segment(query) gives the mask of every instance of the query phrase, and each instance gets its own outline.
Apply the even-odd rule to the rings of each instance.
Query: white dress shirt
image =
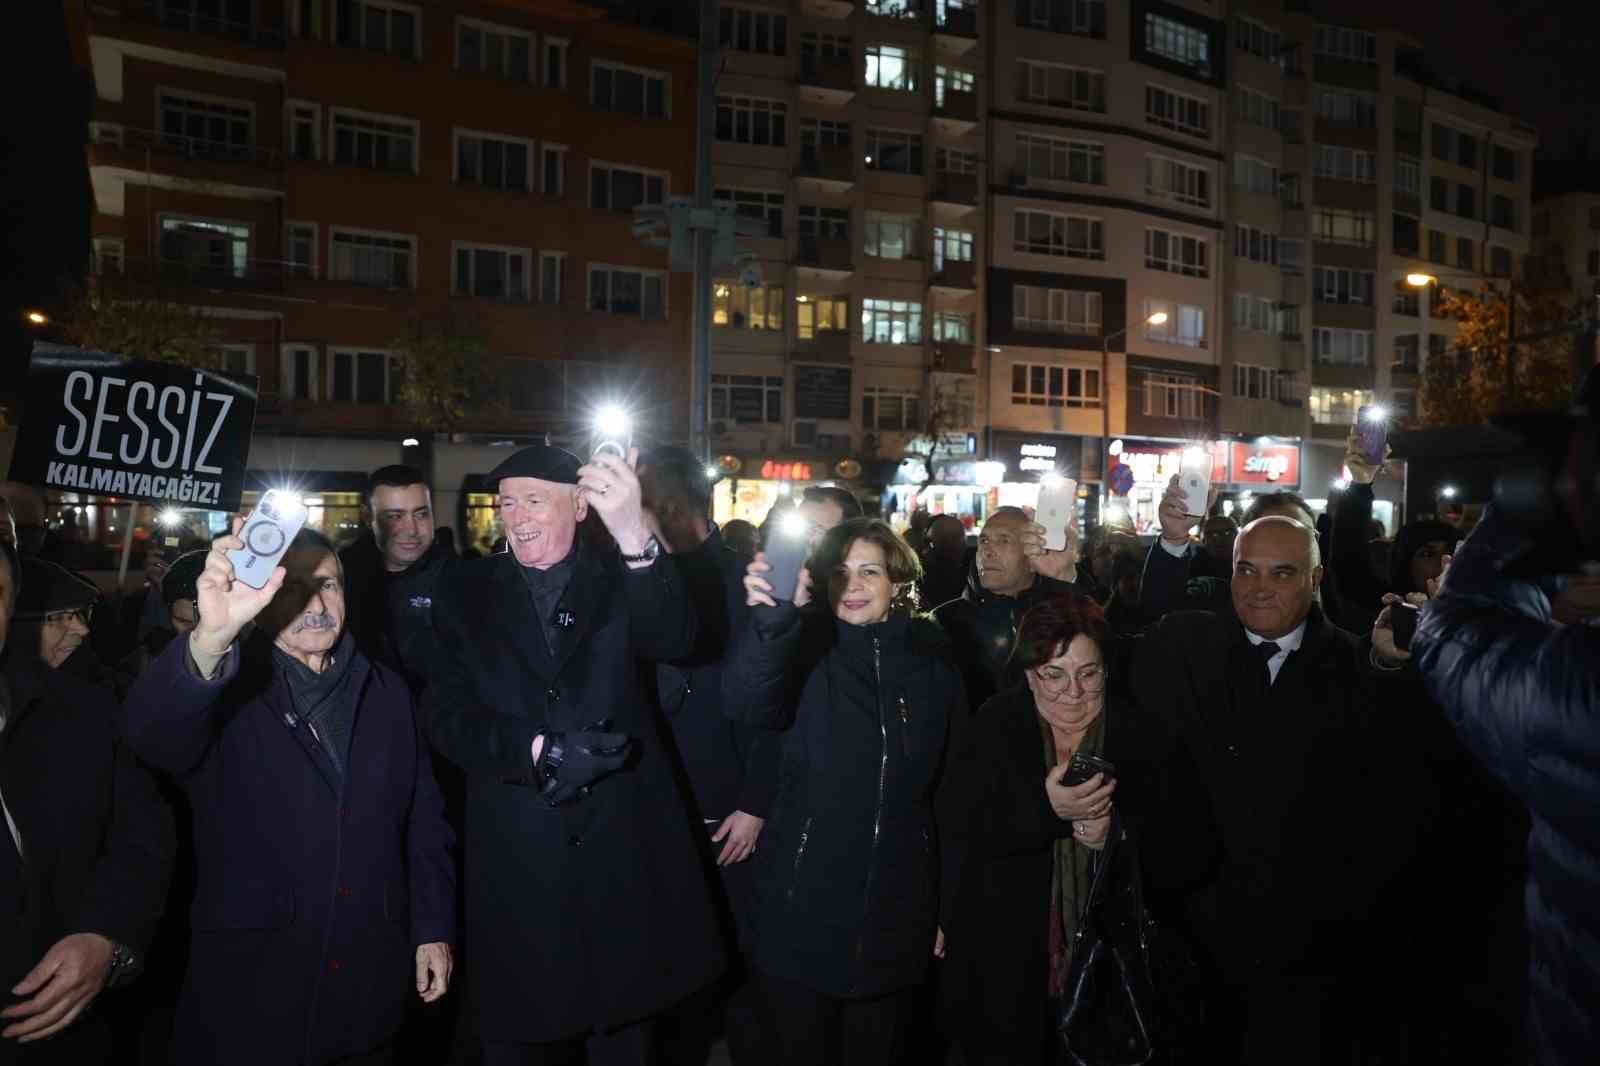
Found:
[[[1267,664],[1271,682],[1275,682],[1281,668],[1291,652],[1298,649],[1302,645],[1307,623],[1303,622],[1289,633],[1276,639],[1279,651],[1267,660]],[[1246,637],[1252,645],[1259,645],[1268,642],[1266,638],[1246,629]]]

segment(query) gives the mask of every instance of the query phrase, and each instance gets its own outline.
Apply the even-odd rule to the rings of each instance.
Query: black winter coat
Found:
[[[626,570],[616,555],[582,545],[559,611],[571,612],[552,657],[520,565],[509,552],[458,563],[434,592],[436,656],[429,669],[429,726],[435,746],[468,775],[465,825],[468,967],[483,1039],[490,1042],[549,1042],[645,1018],[710,983],[725,961],[702,857],[705,833],[692,820],[663,748],[652,697],[643,690],[638,659],[677,659],[693,649],[696,619],[679,570],[667,556],[640,570]],[[580,730],[602,720],[638,741],[637,759],[569,804],[552,809],[534,788],[531,742],[546,730]]]
[[[936,933],[938,866],[933,801],[953,727],[967,715],[962,686],[942,633],[929,620],[898,617],[870,626],[849,625],[821,612],[786,607],[757,609],[755,623],[740,635],[724,680],[725,699],[743,705],[751,719],[793,723],[785,735],[777,796],[757,853],[754,969],[839,998],[874,998],[920,983],[927,971]]]
[[[384,569],[382,556],[372,536],[367,532],[339,553],[347,590],[348,625],[361,650],[371,660],[403,673],[415,691],[420,693],[432,635],[432,601],[435,587],[454,558],[434,543],[424,555],[404,571],[391,574]]]
[[[936,607],[933,613],[940,626],[948,633],[954,658],[961,671],[970,710],[974,712],[1004,687],[1006,665],[1014,645],[1018,622],[1028,609],[1045,599],[1074,592],[1073,584],[1036,574],[1032,585],[1016,597],[991,593],[983,588],[974,570],[969,577],[963,596]]]
[[[196,869],[189,965],[176,1019],[175,1060],[187,1066],[310,1066],[364,1053],[395,1037],[414,988],[415,950],[420,944],[455,941],[452,843],[406,684],[398,675],[355,655],[346,684],[356,700],[354,730],[342,777],[293,708],[267,639],[258,636],[230,652],[214,680],[201,679],[190,664],[187,639],[173,640],[135,685],[120,715],[133,750],[181,783],[192,811]]]
[[[119,741],[114,728],[112,698],[108,692],[47,668],[33,655],[14,651],[4,658],[3,673],[9,696],[8,722],[0,735],[0,792],[22,838],[23,866],[20,885],[0,876],[0,1002],[14,1002],[10,990],[64,935],[92,931],[127,946],[144,959],[162,912],[174,858],[175,838],[171,810],[158,796],[155,779]],[[102,1060],[108,1041],[98,1004],[66,1030],[46,1042],[31,1045],[25,1061],[83,1066]],[[18,1045],[8,1039],[0,1043],[0,1061],[7,1061]],[[10,832],[0,819],[0,834]]]
[[[1600,628],[1552,625],[1549,598],[1535,585],[1501,579],[1498,568],[1526,547],[1522,537],[1504,525],[1493,506],[1456,553],[1439,596],[1425,608],[1412,648],[1429,688],[1467,745],[1529,808],[1534,826],[1528,842],[1530,873],[1525,900],[1531,943],[1532,1029],[1542,1065],[1593,1063],[1600,1038],[1600,820],[1595,813],[1600,792]]]

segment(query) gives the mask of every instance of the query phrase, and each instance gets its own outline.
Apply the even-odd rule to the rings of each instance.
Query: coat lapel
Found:
[[[541,623],[531,594],[513,555],[508,551],[502,557],[505,562],[491,575],[492,588],[490,593],[494,606],[493,616],[505,624],[500,629],[509,657],[523,670],[546,682],[555,676],[557,668],[548,651]]]
[[[592,550],[580,546],[574,574],[560,602],[558,614],[570,619],[570,624],[555,627],[554,673],[559,673],[609,607],[614,577]]]

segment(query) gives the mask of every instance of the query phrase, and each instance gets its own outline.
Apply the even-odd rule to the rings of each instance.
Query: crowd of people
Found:
[[[1376,467],[1347,456],[1354,483],[1322,521],[1291,491],[1259,496],[1241,517],[1189,514],[1174,478],[1153,544],[1111,528],[1052,552],[1027,510],[1000,507],[970,539],[956,517],[919,515],[902,536],[841,487],[816,485],[761,524],[714,524],[705,465],[681,447],[591,459],[541,444],[511,453],[493,473],[505,550],[459,559],[440,537],[425,476],[403,465],[373,472],[363,498],[364,534],[343,549],[306,528],[259,590],[234,575],[241,519],[209,544],[153,565],[142,593],[108,605],[94,582],[45,559],[27,500],[0,509],[0,901],[1,1063],[363,1066],[460,1063],[702,1066],[720,1039],[737,1065],[931,1062],[1018,1066],[1097,1061],[1064,1047],[1062,1020],[1094,1027],[1083,974],[1105,882],[1140,899],[1139,950],[1161,930],[1156,1062],[1266,1064],[1584,1061],[1597,1034],[1551,944],[1534,944],[1532,1032],[1523,1011],[1530,952],[1520,910],[1528,820],[1489,754],[1468,755],[1395,622],[1435,598],[1462,531],[1432,518],[1405,526],[1378,560],[1370,532]],[[775,588],[763,546],[791,516],[804,525],[808,557],[793,588]],[[1544,929],[1593,936],[1547,842]],[[1600,618],[1600,592],[1579,582],[1552,596],[1558,621]],[[1470,652],[1425,625],[1418,650],[1472,667]]]

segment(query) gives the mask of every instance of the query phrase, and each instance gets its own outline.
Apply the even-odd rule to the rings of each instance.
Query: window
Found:
[[[1242,122],[1274,130],[1279,129],[1280,101],[1276,98],[1241,86],[1235,98],[1235,117]]]
[[[1287,372],[1273,368],[1235,363],[1233,370],[1233,395],[1244,398],[1255,399],[1279,400],[1291,398],[1291,380]]]
[[[850,228],[850,210],[846,208],[819,208],[813,205],[801,205],[798,212],[798,223],[799,231],[802,236],[832,239],[848,240]]]
[[[936,342],[971,344],[974,339],[972,314],[963,312],[943,311],[932,314],[932,339]]]
[[[662,319],[666,318],[665,275],[659,272],[591,264],[588,269],[589,283],[589,309],[613,314],[635,316],[647,319]]]
[[[246,277],[249,271],[250,229],[248,225],[224,220],[174,216],[163,216],[160,221],[160,256],[163,263],[181,267],[199,274],[211,274],[239,278]]]
[[[921,220],[913,216],[888,215],[870,211],[865,214],[864,223],[865,236],[864,251],[866,255],[887,259],[913,259],[918,257]]]
[[[942,109],[945,105],[945,92],[954,92],[974,94],[976,90],[976,76],[973,72],[942,66],[935,66],[935,106]]]
[[[1461,217],[1471,219],[1476,219],[1476,191],[1473,187],[1459,183],[1456,187],[1456,214]]]
[[[330,279],[391,288],[409,288],[412,284],[412,260],[414,255],[415,239],[407,236],[335,229],[331,234],[329,273]]]
[[[1368,246],[1374,243],[1373,218],[1370,213],[1346,211],[1320,208],[1314,211],[1313,228],[1314,239],[1321,242]]]
[[[1208,208],[1210,203],[1209,190],[1209,173],[1205,168],[1184,163],[1177,160],[1164,157],[1146,155],[1146,193],[1158,199],[1168,199],[1179,203]]]
[[[531,142],[456,130],[456,179],[458,183],[480,185],[486,188],[529,191],[529,162],[532,149]]]
[[[738,217],[751,219],[765,224],[767,237],[782,238],[784,231],[784,194],[780,192],[742,189],[715,189],[714,200],[733,204]]]
[[[1063,181],[1097,185],[1105,185],[1105,147],[1098,143],[1057,139],[1031,134],[1019,134],[1017,140],[1017,169],[1031,179]]]
[[[1420,365],[1420,335],[1416,333],[1404,333],[1395,335],[1393,351],[1393,368],[1415,373]]]
[[[974,234],[969,231],[948,230],[937,226],[934,230],[934,245],[933,268],[935,273],[942,271],[946,262],[971,262],[974,257]]]
[[[1275,334],[1278,330],[1277,316],[1275,302],[1267,298],[1243,293],[1235,294],[1233,323],[1237,328]]]
[[[1393,313],[1413,317],[1420,315],[1420,292],[1418,288],[1409,284],[1403,278],[1394,282],[1394,291],[1391,309]]]
[[[717,102],[716,137],[719,141],[766,146],[782,146],[786,144],[786,104],[780,101],[761,98],[734,96],[719,96]]]
[[[1476,243],[1470,238],[1459,236],[1456,240],[1456,267],[1468,270],[1475,270],[1477,261],[1476,252]]]
[[[564,288],[565,252],[540,252],[540,304],[555,306],[561,304]]]
[[[1444,232],[1431,229],[1428,233],[1428,258],[1430,262],[1443,264],[1448,263],[1447,236]]]
[[[820,63],[849,64],[851,57],[851,38],[847,35],[808,31],[801,35],[801,58],[803,71],[813,69]]]
[[[1106,15],[1105,0],[1023,0],[1017,4],[1017,25],[1059,32],[1104,38],[1106,31]]]
[[[1274,64],[1281,63],[1281,39],[1279,31],[1247,17],[1239,16],[1234,20],[1234,40],[1236,48]]]
[[[532,254],[526,249],[463,246],[457,243],[455,247],[455,294],[509,302],[526,302],[529,298],[529,262]]]
[[[1208,255],[1208,243],[1206,239],[1148,227],[1145,232],[1145,264],[1146,268],[1204,278],[1209,276]]]
[[[568,42],[562,39],[546,37],[544,49],[544,64],[542,84],[547,89],[562,89],[566,87],[567,74]]]
[[[665,175],[604,163],[591,163],[590,177],[591,207],[629,213],[638,205],[658,205],[665,202],[667,183]]]
[[[1432,127],[1432,151],[1435,159],[1446,162],[1453,162],[1465,168],[1476,168],[1477,139],[1473,136],[1436,122]]]
[[[1143,375],[1143,414],[1149,417],[1195,420],[1203,417],[1204,396],[1198,379],[1192,375],[1151,373],[1146,371]]]
[[[282,392],[285,399],[292,401],[314,401],[320,399],[323,391],[324,374],[320,354],[313,346],[300,344],[283,345],[281,358],[282,374]]]
[[[941,146],[934,149],[934,170],[939,173],[960,174],[976,174],[978,160],[976,153],[957,150]]]
[[[1415,159],[1401,156],[1395,159],[1394,187],[1396,192],[1414,197],[1420,197],[1421,189],[1421,162]]]
[[[523,31],[468,19],[458,19],[456,29],[456,68],[463,71],[479,72],[515,82],[526,83],[532,79],[532,36]]]
[[[1316,361],[1323,364],[1365,366],[1370,365],[1373,356],[1375,335],[1372,331],[1336,328],[1315,327],[1313,331],[1314,353]]]
[[[1013,363],[1012,368],[1012,405],[1075,408],[1099,408],[1101,404],[1100,374],[1098,369],[1081,368],[1029,363]]]
[[[1234,253],[1236,257],[1276,266],[1279,262],[1279,241],[1277,235],[1255,226],[1238,223],[1235,227],[1235,238]]]
[[[1209,37],[1205,30],[1154,14],[1145,14],[1145,47],[1147,51],[1176,63],[1189,67],[1199,74],[1210,74]]]
[[[1375,183],[1377,178],[1376,167],[1376,156],[1372,153],[1340,146],[1316,145],[1313,163],[1315,177],[1363,183]]]
[[[1514,202],[1510,197],[1494,194],[1490,201],[1492,225],[1498,228],[1513,231],[1517,228]]]
[[[1277,197],[1280,193],[1280,180],[1278,168],[1270,163],[1253,157],[1242,155],[1234,155],[1234,187],[1256,194]]]
[[[783,380],[781,376],[733,375],[713,374],[711,378],[711,418],[715,420],[730,420],[737,424],[782,424],[782,414]]]
[[[1155,86],[1146,85],[1146,121],[1150,123],[1202,138],[1209,136],[1209,104],[1204,100]]]
[[[317,228],[315,224],[290,222],[285,227],[285,247],[288,269],[291,276],[308,279],[316,277],[316,260]]]
[[[778,12],[722,5],[720,9],[720,43],[722,47],[745,52],[781,56],[786,55],[786,16]]]
[[[1490,251],[1490,263],[1489,272],[1498,277],[1510,277],[1513,271],[1513,255],[1510,249],[1499,246],[1493,246]],[[1600,274],[1600,270],[1590,272]]]
[[[124,243],[121,239],[101,237],[93,240],[94,268],[96,274],[114,275],[123,273],[125,257]]]
[[[1518,174],[1518,156],[1515,150],[1495,144],[1492,149],[1491,164],[1491,170],[1494,177],[1500,180],[1516,182]]]
[[[848,297],[840,295],[803,295],[797,298],[796,311],[798,340],[812,340],[820,333],[832,333],[848,331],[850,327]]]
[[[321,159],[321,138],[320,105],[291,101],[288,106],[289,118],[289,156],[295,160],[314,161]]]
[[[1303,208],[1303,202],[1301,175],[1294,173],[1280,174],[1279,181],[1278,197],[1282,207],[1298,210]]]
[[[1014,216],[1013,248],[1016,252],[1063,257],[1104,260],[1103,225],[1099,219],[1019,209]]]
[[[544,144],[541,149],[541,178],[542,190],[547,197],[560,197],[564,195],[567,147],[562,145]]]
[[[921,135],[896,130],[868,129],[864,137],[865,162],[867,167],[882,171],[909,174],[921,174],[923,170],[922,152],[923,144]]]
[[[713,297],[712,322],[713,326],[764,331],[781,331],[784,326],[785,290],[783,285],[767,285],[747,286],[734,279],[713,280]]]
[[[1370,306],[1374,304],[1374,272],[1341,268],[1313,267],[1313,293],[1316,302],[1330,304],[1348,304]]]
[[[1304,259],[1303,254],[1303,240],[1280,238],[1277,243],[1279,259],[1278,264],[1283,272],[1289,274],[1301,274]]]
[[[1146,300],[1144,304],[1143,325],[1145,339],[1150,341],[1192,347],[1206,347],[1205,313],[1202,308],[1158,300]],[[1151,316],[1163,312],[1168,316],[1159,325],[1148,321]]]
[[[1314,31],[1314,53],[1319,56],[1366,64],[1377,63],[1375,34],[1354,29],[1323,24],[1317,24]]]
[[[848,146],[851,142],[851,124],[846,121],[804,119],[800,129],[802,150],[813,149],[819,146]]]
[[[413,121],[334,110],[332,118],[334,139],[334,161],[338,164],[401,172],[415,173],[418,126]]]
[[[1013,326],[1018,330],[1043,333],[1098,336],[1103,333],[1102,296],[1099,292],[1061,289],[1024,285],[1013,285]]]
[[[161,144],[187,156],[201,158],[249,159],[254,155],[253,132],[253,110],[249,104],[163,92],[160,97]]]
[[[918,413],[920,398],[916,392],[882,386],[863,386],[863,426],[869,430],[912,431],[920,427]]]
[[[1374,392],[1370,390],[1317,387],[1310,389],[1308,405],[1312,421],[1317,424],[1349,426],[1354,424],[1356,414],[1360,407],[1374,403]]]
[[[330,398],[333,402],[375,405],[397,402],[401,379],[399,361],[385,352],[342,349],[330,349]]]
[[[1019,101],[1072,109],[1102,112],[1106,111],[1105,77],[1102,72],[1063,65],[1019,59],[1017,93]]]
[[[1331,126],[1350,128],[1375,128],[1377,117],[1376,99],[1373,94],[1318,86],[1316,90],[1314,104],[1317,116]]]
[[[922,340],[922,304],[917,302],[869,298],[863,300],[861,315],[864,342],[871,343],[903,345],[908,344],[920,344]]]
[[[646,118],[663,119],[670,116],[669,78],[663,73],[646,69],[634,68],[596,60],[591,63],[591,105],[599,110]]]
[[[1430,181],[1430,194],[1429,205],[1432,210],[1446,212],[1451,210],[1450,184],[1447,179],[1440,177],[1432,177]]]
[[[915,51],[901,46],[886,44],[872,43],[865,46],[865,86],[899,92],[918,92],[920,85],[920,57]]]
[[[1428,339],[1428,355],[1430,359],[1442,358],[1450,353],[1450,338],[1440,334],[1429,334]]]
[[[1421,253],[1421,229],[1419,220],[1406,215],[1394,214],[1392,224],[1392,238],[1395,254],[1404,255],[1416,255]]]
[[[877,16],[891,18],[916,18],[920,12],[921,4],[916,0],[867,0],[866,9],[868,13]]]
[[[420,20],[420,10],[411,6],[373,0],[338,0],[336,8],[337,43],[342,46],[409,59],[418,58],[418,27]]]

